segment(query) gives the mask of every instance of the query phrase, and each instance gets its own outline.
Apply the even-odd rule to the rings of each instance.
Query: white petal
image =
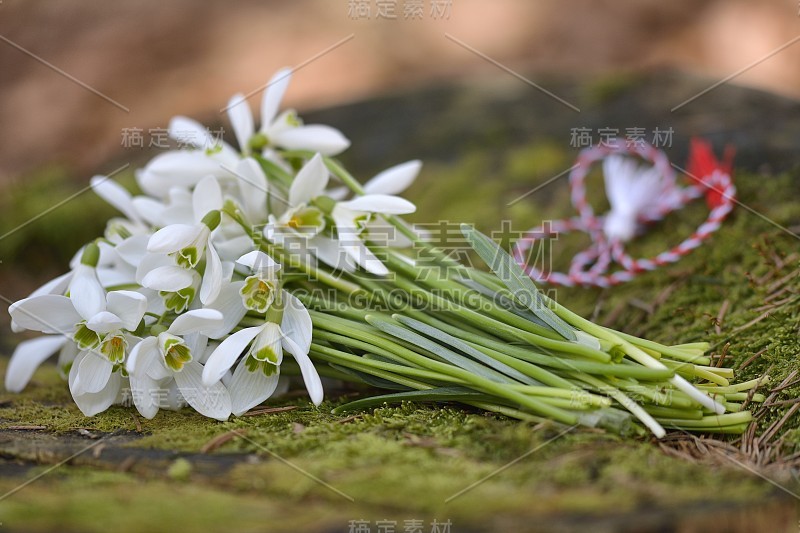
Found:
[[[174,259],[168,255],[162,254],[146,253],[137,266],[136,268],[135,281],[141,285],[146,275],[157,268],[165,266],[177,266]]]
[[[276,390],[280,377],[278,372],[268,377],[259,369],[253,372],[248,371],[244,363],[240,363],[237,367],[227,385],[230,392],[232,405],[232,413],[236,416],[240,416],[253,407],[260,404],[271,396]]]
[[[338,206],[355,211],[389,214],[408,214],[416,211],[414,204],[402,198],[396,196],[381,194],[371,194],[358,197],[352,200],[338,203]]]
[[[263,95],[261,107],[261,131],[264,132],[270,125],[276,116],[285,92],[290,82],[291,78],[292,70],[288,68],[284,68],[275,73],[268,83]]]
[[[136,269],[132,266],[122,263],[121,265],[113,267],[100,267],[96,270],[97,276],[101,286],[108,287],[131,284],[135,282],[135,275]]]
[[[215,328],[210,328],[203,333],[213,339],[219,339],[230,333],[238,324],[245,315],[247,311],[242,301],[240,290],[244,284],[244,280],[231,283],[223,283],[219,296],[206,308],[217,310],[221,312],[224,318],[222,324]]]
[[[155,337],[148,337],[135,345],[131,350],[126,365],[127,372],[131,375],[138,375],[142,376],[146,374],[148,368],[152,363],[153,359],[158,355],[157,345],[157,341]]]
[[[86,416],[93,416],[104,411],[113,404],[117,397],[121,387],[122,379],[119,373],[112,373],[103,389],[95,393],[89,393],[77,394],[73,391],[73,399],[81,411]]]
[[[339,201],[341,201],[348,197],[350,193],[350,188],[343,186],[336,187],[326,190],[324,194],[330,198]]]
[[[71,341],[67,341],[58,353],[57,363],[57,367],[59,374],[63,379],[67,379],[67,375],[65,375],[64,370],[68,367],[66,366],[72,364],[80,351],[76,343]]]
[[[422,164],[420,160],[413,160],[392,167],[381,172],[375,176],[363,186],[365,194],[380,194],[395,195],[401,193],[411,185],[415,180],[421,168]]]
[[[312,401],[316,406],[322,402],[324,393],[320,378],[313,364],[305,351],[304,351],[288,337],[283,337],[283,348],[294,356],[300,368],[303,379]]]
[[[379,276],[386,276],[389,272],[387,268],[367,247],[364,243],[356,239],[352,244],[343,246],[350,257],[360,266],[372,274]]]
[[[191,151],[181,150],[165,152],[156,156],[142,169],[136,175],[138,184],[145,193],[157,198],[166,198],[171,188],[176,187],[190,188],[209,174],[224,178],[225,171],[220,167],[220,161],[207,156],[204,151]]]
[[[152,379],[147,375],[137,376],[130,374],[130,380],[131,394],[134,404],[141,415],[148,419],[154,418],[159,409],[159,396],[160,389],[156,381]]]
[[[337,129],[324,125],[307,125],[285,130],[273,135],[272,143],[289,150],[305,150],[317,152],[327,156],[334,156],[346,150],[350,145],[350,141]]]
[[[106,294],[98,279],[94,268],[81,264],[76,267],[74,275],[69,285],[70,298],[76,311],[86,320],[105,309],[106,303]]]
[[[337,240],[317,235],[308,241],[308,248],[319,260],[335,269],[347,272],[354,272],[357,266],[350,256]]]
[[[72,395],[81,395],[87,393],[96,393],[102,391],[107,384],[112,373],[113,365],[108,359],[101,355],[93,352],[88,353],[78,364],[78,372],[71,388]]]
[[[132,197],[128,191],[113,180],[106,176],[99,175],[93,177],[90,182],[91,186],[95,193],[126,216],[130,220],[135,222],[140,221],[138,214],[132,202]]]
[[[83,319],[77,312],[71,300],[65,296],[55,295],[43,295],[21,300],[9,306],[9,313],[17,326],[27,329],[47,333],[70,335],[74,329],[75,325]]]
[[[147,299],[143,294],[133,291],[121,290],[109,292],[107,296],[107,309],[121,319],[123,328],[132,331],[137,328],[147,308]]]
[[[192,285],[194,279],[192,271],[173,265],[158,267],[147,273],[141,281],[142,286],[153,290],[170,292],[174,292]]]
[[[147,246],[150,236],[145,234],[141,234],[132,236],[124,240],[115,247],[117,253],[122,260],[135,267],[142,261],[147,252]]]
[[[107,311],[102,311],[96,314],[86,322],[86,326],[93,331],[103,335],[112,331],[116,331],[122,327],[122,320],[114,314]]]
[[[222,324],[224,316],[219,311],[211,309],[197,309],[185,313],[177,317],[169,328],[168,332],[175,335],[186,335],[192,333],[203,332],[208,329],[218,328]]]
[[[161,218],[165,208],[165,205],[161,202],[152,198],[144,196],[137,196],[132,199],[132,203],[136,212],[138,213],[139,217],[152,226],[156,226],[163,225]]]
[[[175,116],[170,121],[168,129],[170,137],[180,143],[190,145],[202,149],[212,148],[217,142],[203,125],[192,119],[182,116]]]
[[[222,209],[223,203],[222,193],[218,180],[213,176],[208,176],[199,181],[192,194],[192,200],[195,224],[199,224],[204,217],[211,211]]]
[[[175,380],[180,391],[184,398],[196,411],[205,416],[223,421],[227,420],[231,413],[231,399],[227,388],[219,381],[210,386],[204,385],[202,377],[204,366],[194,361],[190,361],[183,366],[181,371],[175,373]]]
[[[315,197],[323,193],[328,184],[329,176],[329,172],[323,161],[322,156],[318,153],[303,166],[297,174],[291,185],[289,193],[289,203],[293,206],[298,206],[306,203]]]
[[[217,383],[234,364],[239,357],[253,340],[261,331],[264,327],[249,327],[241,330],[233,334],[223,341],[209,357],[205,365],[203,372],[203,383],[210,385]]]
[[[221,289],[223,278],[223,271],[220,259],[213,245],[209,244],[206,249],[206,265],[199,296],[202,303],[207,305],[213,302],[218,296]]]
[[[245,212],[251,223],[258,223],[266,219],[266,201],[268,189],[268,181],[260,165],[253,158],[247,158],[240,161],[236,168],[236,176],[238,179],[239,188]]]
[[[72,270],[44,284],[31,293],[29,297],[31,297],[48,294],[63,294],[66,290],[73,275]]]
[[[248,235],[243,235],[238,237],[228,238],[221,240],[215,240],[214,245],[220,257],[224,261],[234,261],[239,257],[248,251],[252,250],[253,246],[253,241]]]
[[[298,345],[302,351],[307,353],[310,348],[312,337],[312,321],[309,313],[305,306],[294,296],[284,290],[282,294],[284,302],[284,313],[281,325],[281,329],[284,334],[292,339],[294,343]]]
[[[254,128],[253,117],[250,107],[245,97],[241,93],[237,93],[228,101],[227,113],[236,137],[241,152],[246,152],[248,147],[248,142],[255,132]]]
[[[273,269],[280,268],[281,265],[275,261],[267,254],[259,250],[255,250],[243,255],[236,260],[236,263],[249,268],[254,271],[272,270]]]
[[[5,381],[5,389],[10,392],[20,392],[27,385],[36,369],[64,345],[67,340],[63,335],[54,335],[52,336],[45,336],[21,342],[17,346],[12,355],[6,370]]]
[[[149,252],[154,253],[169,254],[181,250],[194,242],[199,237],[205,226],[200,224],[191,225],[187,224],[173,224],[159,230],[150,237],[147,248]]]

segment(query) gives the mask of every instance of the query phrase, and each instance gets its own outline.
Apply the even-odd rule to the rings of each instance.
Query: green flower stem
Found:
[[[536,423],[552,422],[550,420],[516,409],[492,403],[473,401],[466,401],[465,404],[490,412],[495,412],[516,419]]]
[[[258,235],[254,231],[238,213],[226,208],[224,212],[241,226],[253,242],[259,244],[259,249],[283,264],[301,271],[313,280],[317,280],[324,284],[350,295],[366,292],[361,286],[347,281],[299,259],[295,254],[287,253],[280,245],[267,242]]]
[[[641,398],[651,404],[682,409],[696,409],[696,403],[669,384],[665,386],[652,385],[648,386],[640,383],[628,383],[621,380],[612,380],[609,382],[614,386],[634,397]]]
[[[397,343],[383,339],[359,330],[350,328],[334,320],[328,320],[319,325],[325,329],[369,343],[377,347],[387,350],[423,368],[433,371],[459,378],[477,390],[494,395],[566,424],[574,424],[578,422],[575,415],[559,408],[552,407],[537,399],[506,388],[504,384],[494,382],[452,365],[438,361],[420,354]]]
[[[253,154],[254,159],[258,162],[268,177],[273,178],[284,187],[288,190],[294,178],[278,165],[258,154]]]
[[[356,365],[357,369],[375,375],[372,370],[379,370],[393,374],[422,380],[447,383],[458,385],[464,385],[463,381],[448,375],[377,360],[361,357],[314,342],[311,346],[311,356],[336,364],[343,366]],[[378,376],[388,379],[384,376]]]
[[[713,372],[708,371],[705,368],[699,367],[690,363],[677,363],[667,360],[663,360],[662,363],[666,366],[673,369],[682,376],[689,378],[697,378],[705,380],[720,386],[727,386],[730,384],[727,379]]]
[[[553,300],[549,300],[554,312],[565,321],[578,328],[601,339],[607,340],[620,346],[624,353],[632,359],[649,368],[660,369],[667,368],[662,363],[652,357],[611,330],[597,325],[565,308]],[[724,407],[696,388],[680,376],[676,375],[670,380],[676,387],[686,393],[701,405],[708,408],[721,415],[724,411]]]
[[[407,360],[380,346],[358,339],[332,332],[318,329],[314,331],[314,340],[324,341],[372,353],[390,360],[394,361],[395,364],[411,369],[411,371],[417,371],[428,372],[418,365],[409,363]],[[463,384],[462,380],[456,380],[454,383]],[[424,377],[421,375],[413,374],[417,377]],[[428,379],[432,379],[432,375],[428,375]],[[448,375],[448,380],[454,379]]]
[[[609,362],[612,358],[606,353],[587,346],[576,343],[551,339],[515,328],[497,320],[482,315],[478,312],[445,299],[426,290],[405,279],[398,278],[397,283],[400,288],[421,296],[435,309],[440,309],[464,319],[483,330],[495,335],[501,335],[508,340],[521,340],[532,345],[556,352],[563,352],[601,362]]]
[[[699,420],[667,418],[659,419],[665,426],[686,429],[708,430],[730,426],[736,426],[749,423],[752,419],[752,415],[748,410],[734,413],[727,413],[722,415],[706,416]]]
[[[410,279],[419,280],[429,287],[438,289],[448,296],[450,300],[463,306],[488,315],[509,325],[528,332],[555,340],[561,340],[560,336],[548,328],[543,327],[499,306],[484,295],[474,293],[478,301],[476,305],[469,300],[464,292],[465,286],[452,280],[435,278],[435,274],[439,269],[427,269],[416,267],[398,258],[396,252],[386,249],[382,249],[386,253],[388,265],[406,274]]]
[[[644,424],[658,438],[662,438],[666,433],[663,427],[648,413],[638,404],[618,389],[590,375],[578,372],[574,372],[571,376],[577,380],[583,381],[597,390],[606,394],[614,399]]]
[[[682,419],[701,420],[703,417],[703,412],[699,409],[681,409],[663,406],[643,405],[644,410],[657,419]]]
[[[744,392],[761,386],[769,383],[771,381],[767,375],[762,377],[739,383],[723,387],[716,386],[708,384],[702,384],[698,385],[698,388],[710,393],[718,393],[722,394]]]
[[[684,361],[705,365],[710,364],[710,357],[688,353],[679,347],[672,346],[668,346],[652,341],[640,338],[608,328],[602,328],[611,332],[617,336],[641,348],[646,348],[657,352],[663,355]]]
[[[508,387],[530,395],[563,399],[578,403],[583,403],[597,407],[608,407],[612,405],[608,398],[590,393],[576,387],[571,390],[549,386],[537,386],[513,384],[507,384]]]

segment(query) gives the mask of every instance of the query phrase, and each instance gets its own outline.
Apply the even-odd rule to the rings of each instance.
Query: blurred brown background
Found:
[[[1,0],[0,11],[0,169],[0,183],[14,182],[43,163],[63,162],[81,175],[101,170],[120,149],[122,129],[164,127],[174,113],[205,117],[224,106],[231,93],[255,91],[279,67],[300,65],[344,39],[352,38],[297,72],[285,103],[306,110],[460,78],[509,76],[495,66],[444,36],[449,34],[494,59],[536,80],[537,74],[578,76],[668,67],[705,76],[711,84],[756,61],[800,35],[797,1],[789,0],[566,1],[550,0],[426,0],[366,1],[336,0],[215,2],[190,0],[109,2],[84,0],[39,1]],[[800,96],[800,44],[792,44],[736,78],[735,82],[795,97]],[[129,109],[127,113],[33,58],[32,53]],[[421,4],[423,13],[412,13]]]

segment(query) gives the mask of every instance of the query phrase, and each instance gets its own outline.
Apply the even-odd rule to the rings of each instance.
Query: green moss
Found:
[[[0,199],[0,207],[4,214],[0,224],[0,256],[6,264],[26,265],[37,271],[50,271],[56,264],[61,271],[80,246],[102,234],[108,219],[119,214],[84,184],[78,186],[69,172],[64,167],[50,166],[42,169],[5,188]],[[131,191],[135,190],[134,172],[127,170],[113,177]]]
[[[23,523],[30,530],[51,530],[58,524],[71,531],[166,529],[182,518],[198,529],[217,530],[234,522],[240,529],[261,529],[266,520],[274,530],[346,529],[348,519],[449,518],[465,524],[487,521],[487,510],[496,515],[523,517],[537,514],[622,512],[654,507],[680,508],[702,502],[746,503],[769,497],[771,486],[742,470],[687,462],[664,454],[648,441],[627,440],[595,432],[573,432],[549,443],[559,430],[554,426],[539,427],[455,406],[404,405],[379,408],[351,419],[329,414],[332,408],[350,398],[330,398],[317,409],[302,398],[270,401],[270,405],[297,405],[297,410],[216,422],[188,410],[159,413],[152,421],[136,417],[132,408],[115,407],[96,417],[86,419],[70,402],[68,390],[52,366],[45,366],[22,395],[0,394],[0,429],[16,425],[41,425],[56,433],[82,428],[105,432],[141,429],[142,435],[127,446],[172,450],[183,454],[159,480],[141,481],[130,475],[62,468],[51,483],[36,483],[0,503],[1,520],[10,527]],[[791,297],[771,310],[771,316],[738,331],[761,315],[774,281],[785,277],[786,292],[774,302],[798,293],[798,257],[776,266],[775,257],[786,258],[797,249],[796,239],[740,207],[709,242],[673,266],[640,276],[633,282],[610,290],[558,288],[553,295],[575,311],[616,328],[668,343],[711,340],[716,354],[729,342],[727,363],[737,368],[759,351],[765,352],[737,374],[740,381],[768,372],[778,382],[798,367],[798,307]],[[498,220],[514,220],[504,239],[545,219],[572,215],[565,178],[515,203],[528,184],[540,183],[570,166],[569,155],[547,145],[515,148],[505,155],[476,152],[458,163],[429,165],[411,195],[420,207],[417,220],[474,221],[484,230],[498,229]],[[796,176],[787,174],[768,180],[752,175],[736,176],[741,200],[785,227],[800,221],[800,205],[793,202]],[[194,472],[194,456],[209,440],[237,428],[247,438],[233,438],[215,453],[253,454],[258,462],[244,461],[203,488],[180,483]],[[634,255],[651,255],[687,236],[707,214],[702,201],[654,226],[647,236],[629,245]],[[587,241],[579,235],[562,235],[551,249],[554,267],[562,270]],[[800,447],[800,425],[791,418],[773,439],[783,438],[785,454]],[[787,404],[761,412],[757,425],[762,432],[786,413]],[[354,504],[305,474],[313,475],[355,499]],[[718,333],[715,318],[726,299],[730,304]],[[778,400],[796,399],[800,385],[782,391]],[[483,478],[487,480],[447,502],[449,498]],[[592,176],[589,187],[602,187],[598,176]],[[13,480],[3,479],[0,487],[11,488]],[[752,282],[770,275],[767,283]]]
[[[584,97],[587,102],[593,105],[601,105],[608,102],[618,96],[630,91],[631,87],[641,82],[643,79],[642,74],[634,72],[617,72],[612,74],[602,76],[594,80],[586,85],[583,91]]]

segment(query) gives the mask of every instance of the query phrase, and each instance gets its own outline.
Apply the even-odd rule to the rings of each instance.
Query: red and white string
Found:
[[[578,212],[577,217],[549,222],[529,231],[516,242],[513,252],[516,260],[533,280],[561,286],[587,286],[610,287],[633,279],[636,275],[676,261],[699,246],[715,232],[734,207],[736,190],[731,177],[732,151],[727,151],[724,162],[716,161],[709,143],[694,139],[687,172],[689,184],[683,187],[677,184],[675,171],[664,152],[645,143],[630,146],[622,140],[582,150],[569,177],[572,204]],[[650,258],[633,258],[625,250],[625,242],[647,225],[657,221],[704,195],[710,210],[707,218],[690,236],[677,245]],[[575,231],[587,233],[593,243],[588,248],[574,256],[567,272],[543,271],[526,261],[536,241],[552,238]],[[592,165],[604,160],[606,187],[613,210],[605,216],[596,216],[587,198],[585,179]],[[620,162],[621,156],[639,158],[651,164],[651,168],[636,167],[634,162]],[[629,175],[609,175],[609,171],[616,173]],[[615,158],[613,165],[607,158]]]

